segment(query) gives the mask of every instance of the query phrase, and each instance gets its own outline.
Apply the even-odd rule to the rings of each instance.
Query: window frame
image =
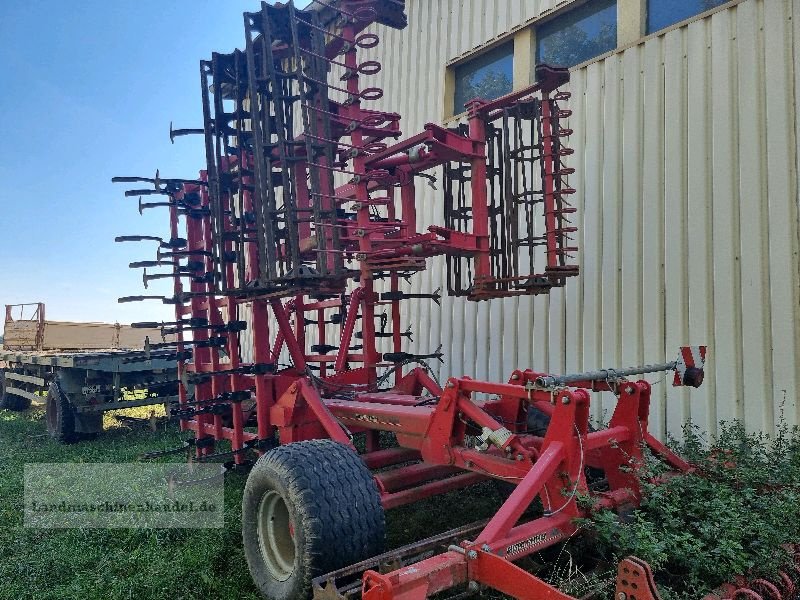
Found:
[[[514,40],[512,91],[516,91],[529,86],[534,82],[535,59],[537,54],[536,30],[545,23],[554,19],[592,0],[573,0],[565,5],[552,9],[519,24],[494,38],[455,57],[446,63],[442,112],[442,122],[447,126],[464,118],[466,111],[454,114],[455,94],[455,71],[457,67],[487,52]],[[651,33],[647,33],[647,12],[648,0],[617,0],[617,44],[615,49],[573,66],[569,70],[577,70],[653,38],[662,36],[668,32],[683,27],[692,22],[707,18],[713,14],[727,10],[747,0],[730,0],[718,6]]]

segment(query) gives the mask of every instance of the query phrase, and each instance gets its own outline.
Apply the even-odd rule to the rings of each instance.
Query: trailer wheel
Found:
[[[0,409],[4,409],[14,411],[21,411],[25,410],[30,406],[31,402],[29,399],[12,394],[6,393],[5,373],[0,372]]]
[[[273,449],[259,459],[251,471],[244,490],[242,521],[244,551],[252,577],[263,596],[272,600],[292,600],[310,597],[312,578],[371,557],[384,551],[385,520],[378,490],[371,474],[354,450],[330,440],[313,440],[289,444]]]
[[[46,402],[46,414],[47,430],[51,437],[60,443],[65,444],[76,441],[77,437],[75,431],[75,427],[73,410],[67,398],[56,381],[52,381],[49,385]]]

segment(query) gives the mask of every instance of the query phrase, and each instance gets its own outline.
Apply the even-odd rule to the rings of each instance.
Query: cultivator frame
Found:
[[[244,15],[246,48],[200,62],[204,127],[170,130],[170,136],[203,135],[208,163],[196,180],[124,177],[115,181],[151,183],[154,189],[128,191],[125,195],[161,194],[167,201],[139,204],[140,210],[167,206],[171,237],[124,236],[118,240],[158,242],[157,260],[132,263],[133,268],[167,266],[167,273],[143,273],[143,279],[174,278],[174,296],[131,296],[120,301],[156,299],[175,305],[176,320],[163,328],[178,337],[173,349],[179,362],[180,396],[172,410],[185,430],[195,433],[186,445],[200,462],[226,458],[231,468],[253,467],[252,457],[284,445],[328,438],[356,451],[355,436],[364,437],[363,463],[371,470],[385,510],[492,478],[517,484],[506,503],[483,527],[454,532],[448,550],[387,573],[367,568],[361,585],[352,586],[353,567],[325,575],[315,582],[317,596],[340,598],[339,577],[366,599],[419,598],[469,582],[487,585],[520,598],[565,596],[511,562],[569,538],[577,531],[573,520],[600,508],[622,510],[638,504],[641,492],[635,472],[647,449],[679,472],[691,467],[648,433],[650,384],[626,376],[657,371],[676,371],[675,386],[701,384],[705,347],[685,348],[675,362],[623,371],[608,370],[559,378],[530,370],[515,370],[505,385],[452,376],[440,387],[426,361],[444,358],[439,349],[416,355],[402,349],[411,332],[402,327],[400,304],[408,299],[439,301],[439,292],[409,294],[401,283],[426,267],[427,258],[445,256],[450,294],[477,300],[546,293],[578,273],[570,196],[566,118],[568,71],[539,65],[535,85],[492,101],[470,101],[466,123],[451,130],[429,123],[422,132],[400,141],[400,115],[361,106],[384,95],[381,89],[360,83],[383,68],[377,60],[359,60],[359,53],[380,43],[370,26],[405,27],[402,0],[315,1],[307,11],[276,3]],[[419,233],[417,181],[443,168],[442,223]],[[589,430],[590,391],[614,393],[619,400],[608,428]],[[586,484],[588,467],[604,472],[605,487],[599,491]],[[546,514],[527,522],[521,517],[538,496]],[[532,433],[527,424],[532,413],[547,420],[546,433]],[[249,328],[253,361],[244,362],[241,333]],[[394,433],[397,447],[381,447],[380,432]]]

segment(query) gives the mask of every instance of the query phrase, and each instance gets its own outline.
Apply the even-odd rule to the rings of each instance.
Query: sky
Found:
[[[125,184],[111,184],[111,178],[118,175],[153,176],[158,167],[162,176],[194,178],[205,162],[201,135],[177,138],[172,146],[168,136],[170,120],[178,127],[202,127],[199,75],[199,60],[209,58],[212,51],[227,52],[244,45],[243,12],[259,10],[259,0],[79,0],[1,0],[0,5],[0,62],[3,66],[0,93],[0,305],[25,302],[45,302],[48,320],[121,322],[172,319],[173,308],[154,301],[118,305],[117,297],[152,293],[170,295],[171,281],[151,283],[149,291],[142,288],[141,271],[127,268],[130,261],[155,259],[155,243],[114,243],[114,236],[136,234],[169,236],[166,209],[152,209],[139,216],[136,198],[124,198]]]

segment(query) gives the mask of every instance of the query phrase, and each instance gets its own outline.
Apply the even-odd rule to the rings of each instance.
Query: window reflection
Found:
[[[665,28],[723,4],[729,0],[648,0],[647,29],[648,34]]]
[[[455,72],[455,94],[453,114],[463,113],[465,103],[475,98],[491,100],[512,92],[513,86],[513,41],[487,52],[456,67]]]
[[[592,0],[577,8],[557,17],[537,28],[537,62],[562,67],[570,67],[615,49],[617,45],[617,0]]]

